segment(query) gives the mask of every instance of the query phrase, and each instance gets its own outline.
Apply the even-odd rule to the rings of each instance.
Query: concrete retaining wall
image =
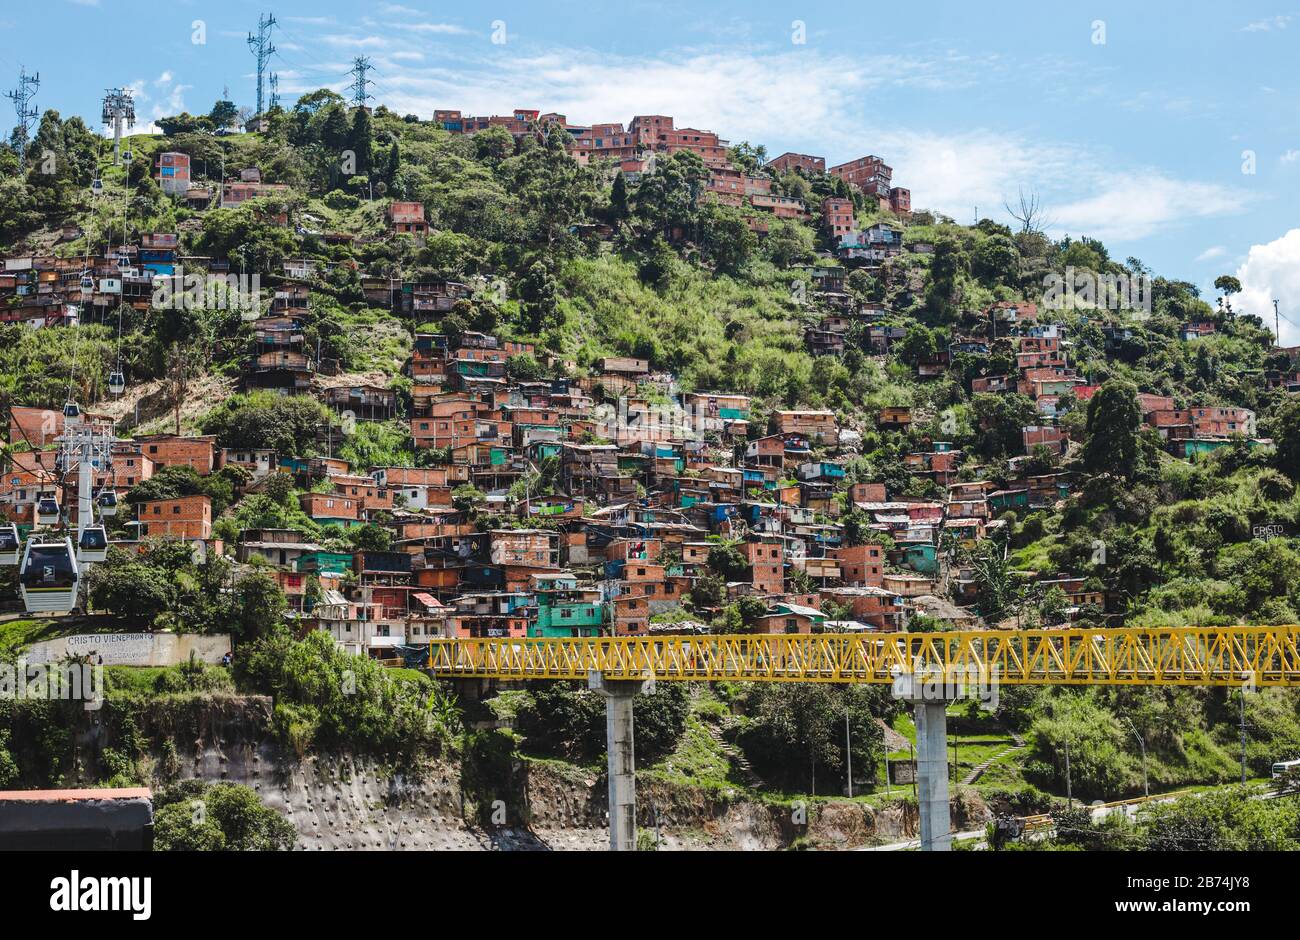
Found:
[[[217,664],[231,650],[230,637],[222,635],[123,633],[101,634],[79,634],[31,644],[24,657],[31,663],[56,662],[69,655],[91,655],[97,663],[101,656],[103,665],[164,666],[177,665],[188,660],[192,651],[201,662]]]

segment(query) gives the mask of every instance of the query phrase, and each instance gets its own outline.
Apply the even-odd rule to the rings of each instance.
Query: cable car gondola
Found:
[[[80,576],[70,537],[60,541],[31,539],[27,542],[19,574],[20,592],[27,613],[68,613],[75,607]]]
[[[123,394],[126,386],[124,375],[121,371],[112,371],[108,379],[108,389],[111,394],[115,396],[119,396]]]
[[[103,192],[103,184],[101,178],[96,178],[92,181],[91,188],[92,194],[95,196],[100,196]]]
[[[81,288],[84,290],[93,290],[95,286],[95,282],[92,276],[85,274],[80,279]]]
[[[110,490],[100,493],[97,499],[100,515],[106,518],[114,517],[117,513],[118,507],[118,498],[116,492]]]
[[[0,565],[14,565],[18,563],[22,542],[16,525],[11,524],[0,527]]]
[[[39,499],[36,508],[36,520],[39,525],[48,526],[58,524],[60,517],[60,508],[54,497],[47,496]]]
[[[66,419],[75,419],[80,417],[81,412],[78,404],[74,401],[68,400],[63,407],[63,414]]]
[[[78,539],[77,559],[79,563],[92,563],[105,561],[107,553],[108,541],[104,525],[93,525],[85,528]]]

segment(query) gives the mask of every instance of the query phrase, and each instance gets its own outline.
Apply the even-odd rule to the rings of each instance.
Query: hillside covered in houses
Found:
[[[8,432],[0,500],[11,548],[76,524],[81,482],[59,459],[69,428],[96,428],[112,448],[90,477],[105,544],[78,573],[73,605],[30,620],[17,566],[0,568],[1,654],[59,632],[123,629],[231,635],[234,663],[184,682],[274,695],[276,730],[301,748],[358,747],[404,762],[440,748],[482,753],[461,718],[509,715],[510,749],[582,763],[599,756],[601,712],[567,685],[509,691],[486,702],[456,702],[417,673],[434,638],[849,633],[1296,622],[1300,619],[1300,348],[1279,347],[1259,311],[1235,309],[1232,276],[1213,298],[1086,237],[1052,239],[1032,210],[1011,227],[986,218],[967,226],[925,209],[879,155],[830,166],[819,154],[779,154],[656,114],[589,126],[531,109],[482,118],[442,109],[430,118],[356,106],[322,89],[234,134],[213,114],[162,119],[162,135],[125,137],[120,152],[77,119],[46,111],[25,153],[0,150],[0,400]],[[1217,689],[1007,689],[994,715],[968,715],[956,777],[997,807],[1037,812],[1067,790],[1060,744],[1075,744],[1072,796],[1110,800],[1159,787],[1228,782],[1239,774],[1237,699]],[[859,792],[883,792],[886,755],[908,757],[909,720],[882,689],[725,685],[658,692],[639,715],[648,761],[672,778],[789,794],[843,791],[850,748]],[[1251,773],[1300,748],[1300,699],[1274,689],[1249,698]],[[55,745],[23,737],[16,705],[0,738],[31,785],[66,779]],[[345,700],[314,684],[355,662],[377,697]],[[149,772],[142,745],[99,775],[127,780]],[[1152,765],[1141,763],[1129,725],[1140,732]]]

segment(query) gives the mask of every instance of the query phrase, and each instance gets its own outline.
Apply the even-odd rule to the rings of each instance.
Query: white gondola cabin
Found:
[[[18,564],[22,544],[17,526],[13,524],[0,526],[0,565],[14,565]]]
[[[100,515],[106,518],[114,517],[117,513],[118,509],[118,498],[116,492],[110,490],[100,493],[97,498],[97,503]]]
[[[20,593],[27,613],[69,613],[75,607],[80,576],[77,562],[70,537],[61,540],[39,539],[34,538],[28,541],[23,553],[19,574]]]
[[[93,525],[85,528],[79,538],[77,549],[77,559],[79,563],[95,563],[105,561],[107,553],[108,541],[105,527],[101,525]]]
[[[118,397],[124,393],[126,385],[124,375],[121,371],[112,371],[108,379],[108,389],[111,394]]]
[[[60,508],[54,497],[47,496],[38,499],[36,510],[36,521],[38,525],[49,526],[57,524],[60,518]]]
[[[78,404],[74,401],[68,400],[63,407],[63,414],[66,419],[75,419],[80,417],[81,412]]]

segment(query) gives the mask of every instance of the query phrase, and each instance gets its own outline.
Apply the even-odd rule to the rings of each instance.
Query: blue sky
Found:
[[[896,183],[912,189],[914,207],[934,208],[967,222],[978,214],[1007,220],[1002,204],[1023,188],[1040,193],[1055,232],[1101,237],[1119,259],[1134,254],[1161,273],[1208,286],[1220,273],[1237,273],[1248,287],[1238,306],[1270,317],[1273,296],[1300,325],[1300,76],[1294,66],[1300,47],[1300,2],[904,2],[894,5],[833,2],[666,2],[662,0],[448,3],[321,0],[46,0],[0,7],[0,88],[12,88],[20,64],[42,75],[37,105],[95,120],[104,86],[131,85],[142,122],[183,110],[205,112],[226,86],[240,105],[254,103],[254,65],[244,39],[262,11],[274,10],[279,22],[274,38],[282,99],[325,85],[342,90],[354,55],[372,58],[377,102],[428,118],[436,106],[493,114],[524,106],[564,112],[575,122],[626,121],[638,113],[672,113],[681,124],[717,130],[726,139],[825,155],[832,163],[875,152],[892,164]],[[1300,343],[1300,327],[1283,324],[1283,338]],[[494,21],[503,21],[505,43],[493,42]],[[202,21],[206,42],[194,43],[195,20]]]

